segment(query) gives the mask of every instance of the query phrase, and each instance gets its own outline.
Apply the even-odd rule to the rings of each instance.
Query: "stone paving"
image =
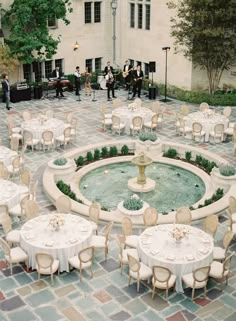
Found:
[[[5,269],[2,250],[0,253],[0,321],[31,321],[36,320],[49,321],[106,321],[110,320],[149,321],[178,321],[193,320],[216,321],[220,320],[229,321],[236,321],[236,259],[232,259],[232,271],[228,286],[221,288],[221,284],[210,279],[208,284],[207,299],[203,298],[201,290],[196,292],[197,297],[193,303],[191,299],[191,290],[187,288],[183,294],[170,292],[168,303],[165,300],[163,291],[158,293],[153,301],[151,297],[150,284],[142,282],[139,293],[136,292],[136,283],[132,283],[128,288],[127,266],[121,276],[118,261],[118,250],[114,236],[121,231],[119,227],[113,227],[107,262],[104,260],[104,253],[96,252],[93,266],[94,276],[91,280],[90,275],[84,271],[83,282],[80,281],[78,272],[74,270],[69,273],[61,273],[60,276],[55,275],[55,285],[51,286],[49,277],[43,275],[40,282],[37,281],[37,274],[34,270],[27,273],[23,266],[15,264],[12,277],[10,276],[9,269]],[[103,131],[101,124],[100,104],[106,101],[106,92],[99,89],[96,93],[96,102],[92,101],[92,97],[86,96],[82,93],[80,103],[74,93],[65,93],[65,99],[45,99],[28,101],[12,104],[13,108],[6,113],[5,104],[0,104],[0,136],[4,145],[8,146],[7,132],[5,122],[6,115],[13,115],[20,125],[21,121],[20,114],[24,109],[31,109],[34,117],[49,108],[53,109],[58,118],[64,119],[64,113],[68,111],[75,111],[75,117],[79,119],[79,124],[76,143],[70,144],[66,149],[67,151],[77,146],[114,139],[127,139],[127,134],[119,136]],[[236,164],[232,141],[214,145],[208,143],[200,144],[176,135],[175,128],[175,114],[183,102],[173,101],[161,104],[166,106],[164,121],[162,127],[158,129],[158,136],[176,142],[199,146],[205,149],[212,151]],[[27,150],[25,163],[25,167],[31,169],[34,180],[39,179],[37,198],[43,213],[55,209],[42,191],[41,178],[45,166],[50,159],[62,154],[64,149],[59,148],[51,152],[33,151]],[[220,218],[220,225],[215,240],[219,243],[228,226],[223,212]],[[126,103],[127,91],[117,90],[116,95]],[[142,94],[143,106],[150,106],[151,101]],[[230,118],[231,121],[236,120],[236,111],[233,109],[233,114]],[[236,250],[236,244],[233,240],[230,251]],[[191,105],[191,111],[197,111],[199,106]],[[193,224],[200,227],[203,222],[197,222]],[[112,105],[110,101],[108,107],[112,110]],[[18,227],[19,223],[15,221],[14,226]],[[217,107],[218,112],[224,108]]]

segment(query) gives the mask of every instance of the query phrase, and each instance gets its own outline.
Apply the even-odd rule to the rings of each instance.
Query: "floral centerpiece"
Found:
[[[61,217],[63,216],[57,214],[57,215],[52,216],[49,221],[49,225],[52,229],[54,231],[58,231],[65,223],[64,217]]]
[[[171,236],[178,242],[179,242],[186,236],[187,232],[187,230],[185,226],[179,225],[174,225],[173,230],[171,232]]]
[[[128,105],[128,110],[133,111],[133,112],[138,110],[138,107],[136,103],[132,103]]]
[[[47,122],[48,118],[48,117],[42,114],[38,116],[39,121],[42,126],[46,120]]]

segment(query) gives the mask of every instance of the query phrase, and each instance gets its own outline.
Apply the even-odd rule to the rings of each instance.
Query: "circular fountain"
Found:
[[[133,191],[136,192],[149,192],[155,189],[156,183],[155,181],[147,177],[146,178],[145,171],[146,167],[152,164],[153,160],[149,157],[144,154],[144,152],[141,152],[140,155],[134,157],[131,162],[137,166],[138,168],[138,176],[134,178],[129,179],[128,182],[128,188]]]

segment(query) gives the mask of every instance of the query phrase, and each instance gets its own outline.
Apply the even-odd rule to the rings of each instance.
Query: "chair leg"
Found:
[[[152,295],[152,299],[154,299],[155,293],[155,286],[153,286]]]
[[[139,279],[137,279],[137,292],[139,292],[139,288],[140,284],[139,283]]]
[[[192,292],[192,302],[194,299],[195,287],[194,289],[193,287]]]
[[[82,280],[82,269],[80,267],[80,283]]]
[[[130,274],[129,276],[128,281],[128,286],[130,286],[131,278]]]
[[[51,277],[51,285],[53,286],[54,285],[53,274],[52,272]]]

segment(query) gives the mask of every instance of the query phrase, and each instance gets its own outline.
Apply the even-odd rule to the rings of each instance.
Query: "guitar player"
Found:
[[[132,69],[133,69],[131,65],[130,66],[128,59],[127,61],[126,59],[125,64],[123,68],[123,75],[125,82],[125,86],[126,86],[125,90],[130,90],[131,81],[131,77]]]
[[[139,99],[140,97],[141,91],[143,78],[144,74],[143,76],[143,70],[142,72],[141,67],[139,64],[135,70],[134,70],[132,74],[133,78],[133,93],[132,97],[133,99],[136,95],[136,91],[138,94]]]

